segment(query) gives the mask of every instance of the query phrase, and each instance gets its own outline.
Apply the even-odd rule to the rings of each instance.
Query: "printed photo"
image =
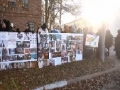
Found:
[[[43,45],[44,44],[40,43],[38,45],[38,52],[43,50]]]
[[[3,56],[2,57],[2,62],[10,61],[10,56],[5,55]]]
[[[9,39],[8,44],[8,48],[16,48],[16,41],[11,40],[11,42]]]
[[[37,48],[30,48],[30,53],[37,53]]]
[[[15,51],[16,54],[24,54],[24,48],[16,48]]]
[[[4,55],[8,55],[9,54],[9,50],[7,48],[3,48],[2,51],[2,57]]]
[[[75,38],[73,39],[77,40],[80,40],[81,38],[82,37],[77,35],[73,37]]]
[[[8,32],[0,32],[0,40],[8,40]]]
[[[57,39],[56,35],[52,34],[52,40],[57,40]]]
[[[56,34],[56,40],[61,40],[61,34]]]
[[[0,48],[0,56],[2,56],[2,48]]]
[[[29,33],[24,33],[24,40],[30,40]]]
[[[49,41],[50,47],[55,47],[55,41],[51,41],[50,43]]]
[[[31,59],[31,55],[29,54],[25,54],[24,59],[25,60],[30,60]]]
[[[9,51],[10,56],[11,54],[15,54],[15,48],[10,48]]]
[[[17,55],[17,60],[24,60],[24,55]]]
[[[55,64],[55,60],[51,59],[49,61],[49,66],[54,66]]]
[[[52,58],[61,57],[61,52],[55,52],[53,53],[52,54]]]
[[[16,41],[17,33],[18,32],[8,32],[8,39],[11,41]]]
[[[48,61],[49,60],[45,59],[43,61],[43,67],[49,66],[48,65]]]
[[[72,36],[67,36],[67,38],[68,42],[70,40],[72,40]]]
[[[62,57],[61,60],[62,63],[67,63],[68,61],[68,57]]]
[[[43,68],[44,65],[43,60],[39,60],[38,62],[38,66],[39,68]]]
[[[24,68],[30,68],[30,62],[24,62]]]
[[[67,52],[63,52],[65,51],[61,52],[61,57],[65,57],[67,54]]]
[[[11,55],[10,57],[10,61],[17,61],[17,55]]]
[[[56,51],[59,52],[61,51],[61,41],[56,41]]]
[[[2,56],[0,56],[0,62],[2,62]]]
[[[0,40],[0,47],[8,47],[8,40]]]
[[[32,61],[31,64],[31,68],[34,68],[38,66],[37,61]]]
[[[37,59],[37,54],[31,54],[30,58],[31,56],[31,59]]]
[[[24,45],[23,46],[23,41],[17,41],[16,44],[17,49],[18,48],[22,48]]]
[[[49,52],[45,52],[47,53],[44,53],[44,59],[49,59]]]
[[[55,41],[51,41],[50,43],[49,41],[50,48],[50,52],[55,52]]]
[[[49,34],[49,40],[52,40],[50,41],[54,40],[53,41],[56,40],[57,40],[56,35],[52,34]]]
[[[50,44],[46,43],[44,45],[44,52],[49,52],[49,45]]]
[[[17,33],[17,40],[24,40],[24,33]]]
[[[24,48],[30,48],[30,41],[23,41],[23,44]]]
[[[18,64],[18,68],[24,68],[24,62],[19,62]]]
[[[42,52],[38,52],[38,58],[44,58],[44,53]]]
[[[40,34],[40,42],[47,42],[48,36],[49,35],[44,34]]]
[[[26,54],[30,54],[30,49],[28,48],[29,49],[24,49],[25,53]]]
[[[66,51],[66,45],[64,44],[61,45],[61,50],[64,51]]]

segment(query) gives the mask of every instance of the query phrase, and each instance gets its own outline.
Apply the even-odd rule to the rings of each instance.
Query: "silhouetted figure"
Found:
[[[110,53],[109,50],[113,43],[113,37],[110,31],[111,30],[107,30],[106,32],[105,39],[105,46],[108,50],[108,57]]]
[[[102,32],[101,27],[96,34],[97,35],[99,36],[98,48],[96,48],[96,54],[98,58],[100,58],[100,54],[101,44],[101,36]]]
[[[11,29],[10,21],[5,19],[4,19],[2,23],[2,30],[5,31],[10,31]]]
[[[118,34],[115,39],[115,49],[117,58],[120,59],[120,30],[118,30]]]

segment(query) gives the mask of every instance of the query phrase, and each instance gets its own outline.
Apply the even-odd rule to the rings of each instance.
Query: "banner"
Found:
[[[100,36],[88,34],[87,33],[85,45],[87,46],[94,47],[98,47],[99,37]]]
[[[38,64],[39,68],[41,68],[47,66],[54,66],[59,65],[70,62],[75,61],[77,61],[82,60],[83,44],[83,34],[77,34],[61,33],[57,33],[53,34],[53,33],[46,34],[42,34],[38,33]]]
[[[0,32],[0,69],[7,69],[16,68],[20,68],[27,67],[25,68],[33,67],[35,63],[37,60],[37,42],[36,33],[27,32],[29,33],[22,32],[18,33],[19,32]]]

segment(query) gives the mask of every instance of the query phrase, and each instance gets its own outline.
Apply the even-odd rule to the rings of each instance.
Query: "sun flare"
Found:
[[[108,23],[112,21],[115,17],[115,15],[117,11],[119,6],[120,0],[85,0],[89,2],[85,5],[85,6],[83,10],[83,12],[82,16],[86,18],[90,23],[90,25],[95,26],[95,25],[99,25],[104,22],[108,22]]]

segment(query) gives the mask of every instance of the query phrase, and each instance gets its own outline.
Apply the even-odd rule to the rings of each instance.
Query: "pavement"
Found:
[[[93,78],[104,74],[107,73],[117,70],[119,70],[120,68],[120,63],[118,59],[116,58],[114,50],[114,47],[111,47],[110,50],[110,57],[108,58],[110,58],[114,60],[115,60],[115,67],[112,68],[105,71],[103,71],[95,73],[88,75],[87,75],[80,77],[76,77],[73,79],[68,80],[64,80],[49,84],[39,87],[35,89],[32,90],[51,90],[55,88],[58,88],[66,86],[66,85],[76,83],[76,82],[84,80]],[[118,89],[115,89],[113,84],[112,83],[113,87],[110,88],[112,89],[108,88],[110,89],[105,88],[105,87],[100,90],[116,90]],[[119,90],[120,90],[119,88],[118,90]]]

